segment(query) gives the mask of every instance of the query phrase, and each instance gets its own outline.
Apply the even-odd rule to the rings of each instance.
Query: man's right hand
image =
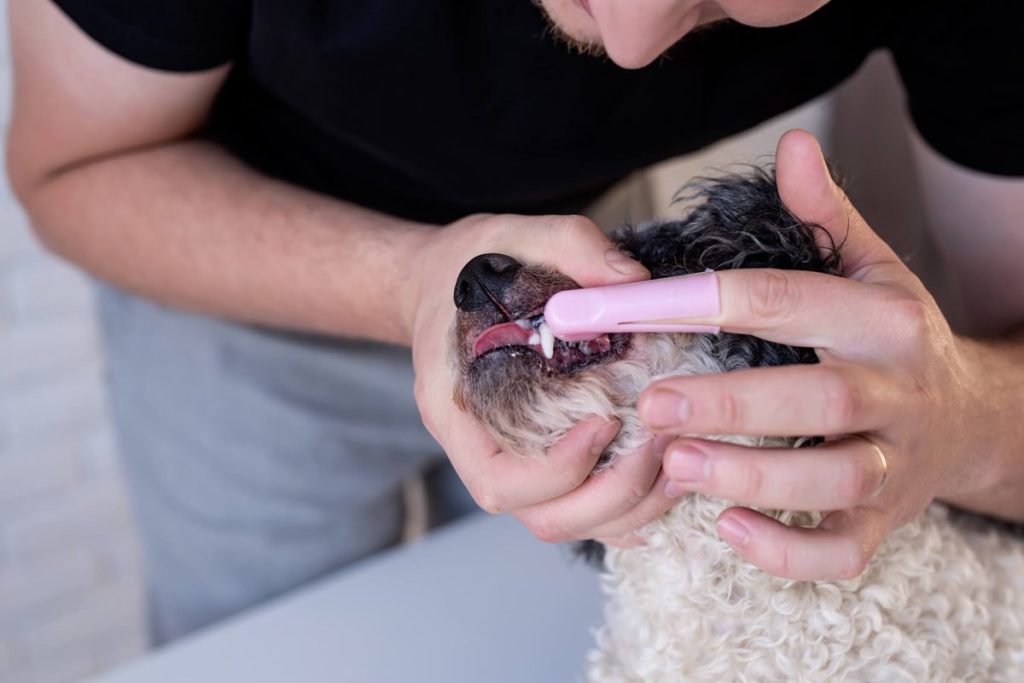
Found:
[[[425,425],[442,446],[477,504],[489,513],[507,512],[515,516],[538,538],[550,542],[595,538],[614,545],[632,544],[631,532],[662,514],[674,502],[664,495],[666,479],[659,466],[663,441],[650,441],[633,457],[624,457],[599,476],[589,476],[599,457],[621,427],[596,416],[580,423],[550,449],[546,458],[534,459],[501,449],[474,417],[460,410],[453,402],[453,372],[447,347],[455,313],[452,295],[457,275],[468,260],[482,253],[501,252],[523,262],[547,264],[585,286],[625,283],[650,277],[644,266],[622,254],[594,223],[580,216],[473,215],[427,236],[413,271],[413,286],[403,312],[412,342],[416,379],[416,400]]]

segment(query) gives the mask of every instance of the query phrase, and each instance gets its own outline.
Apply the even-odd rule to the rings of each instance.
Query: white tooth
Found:
[[[538,327],[541,345],[544,355],[548,359],[553,358],[554,348],[554,342],[555,342],[553,333],[545,322]]]
[[[589,345],[587,344],[581,344],[579,347],[580,351],[586,356],[588,356],[592,354],[592,352]]]
[[[529,320],[525,318],[522,318],[515,321],[515,324],[524,329],[531,329],[532,325]]]
[[[528,345],[536,345],[540,343],[540,336],[536,331],[528,338]]]

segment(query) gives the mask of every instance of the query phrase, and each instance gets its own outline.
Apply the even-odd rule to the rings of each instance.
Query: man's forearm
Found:
[[[1018,332],[997,341],[960,340],[975,372],[976,390],[975,395],[982,404],[976,414],[984,416],[983,420],[967,425],[972,432],[972,452],[961,454],[977,465],[976,479],[983,484],[963,494],[949,497],[947,502],[972,511],[1014,521],[1024,521],[1024,393],[1024,332]]]
[[[213,143],[191,140],[92,160],[18,189],[41,238],[55,251],[100,278],[132,292],[170,306],[263,324],[409,344],[407,274],[415,253],[432,228],[374,212],[265,177],[246,166]]]

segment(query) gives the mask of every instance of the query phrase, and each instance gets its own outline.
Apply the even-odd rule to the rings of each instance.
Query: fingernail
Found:
[[[611,421],[597,431],[594,435],[591,443],[590,452],[592,456],[599,456],[606,448],[615,437],[621,428],[621,424],[616,421]]]
[[[604,255],[606,261],[610,267],[621,274],[628,275],[632,275],[646,273],[646,269],[643,265],[627,256],[617,249],[612,248],[606,251]]]
[[[645,415],[649,424],[656,428],[677,426],[688,419],[690,411],[689,401],[686,397],[673,391],[659,389],[653,393],[646,403]]]
[[[748,542],[750,537],[750,533],[746,526],[741,523],[733,517],[726,517],[721,519],[717,523],[717,532],[720,537],[729,544],[734,547],[743,548]]]
[[[669,456],[666,466],[667,473],[674,480],[681,483],[695,483],[702,482],[708,479],[710,462],[706,454],[694,448],[687,446],[676,447]]]

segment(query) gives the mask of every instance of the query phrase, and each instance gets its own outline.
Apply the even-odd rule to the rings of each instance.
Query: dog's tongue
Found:
[[[484,330],[475,340],[472,349],[472,357],[475,358],[494,349],[507,346],[527,346],[533,330],[525,328],[514,322],[508,322],[492,326]]]

